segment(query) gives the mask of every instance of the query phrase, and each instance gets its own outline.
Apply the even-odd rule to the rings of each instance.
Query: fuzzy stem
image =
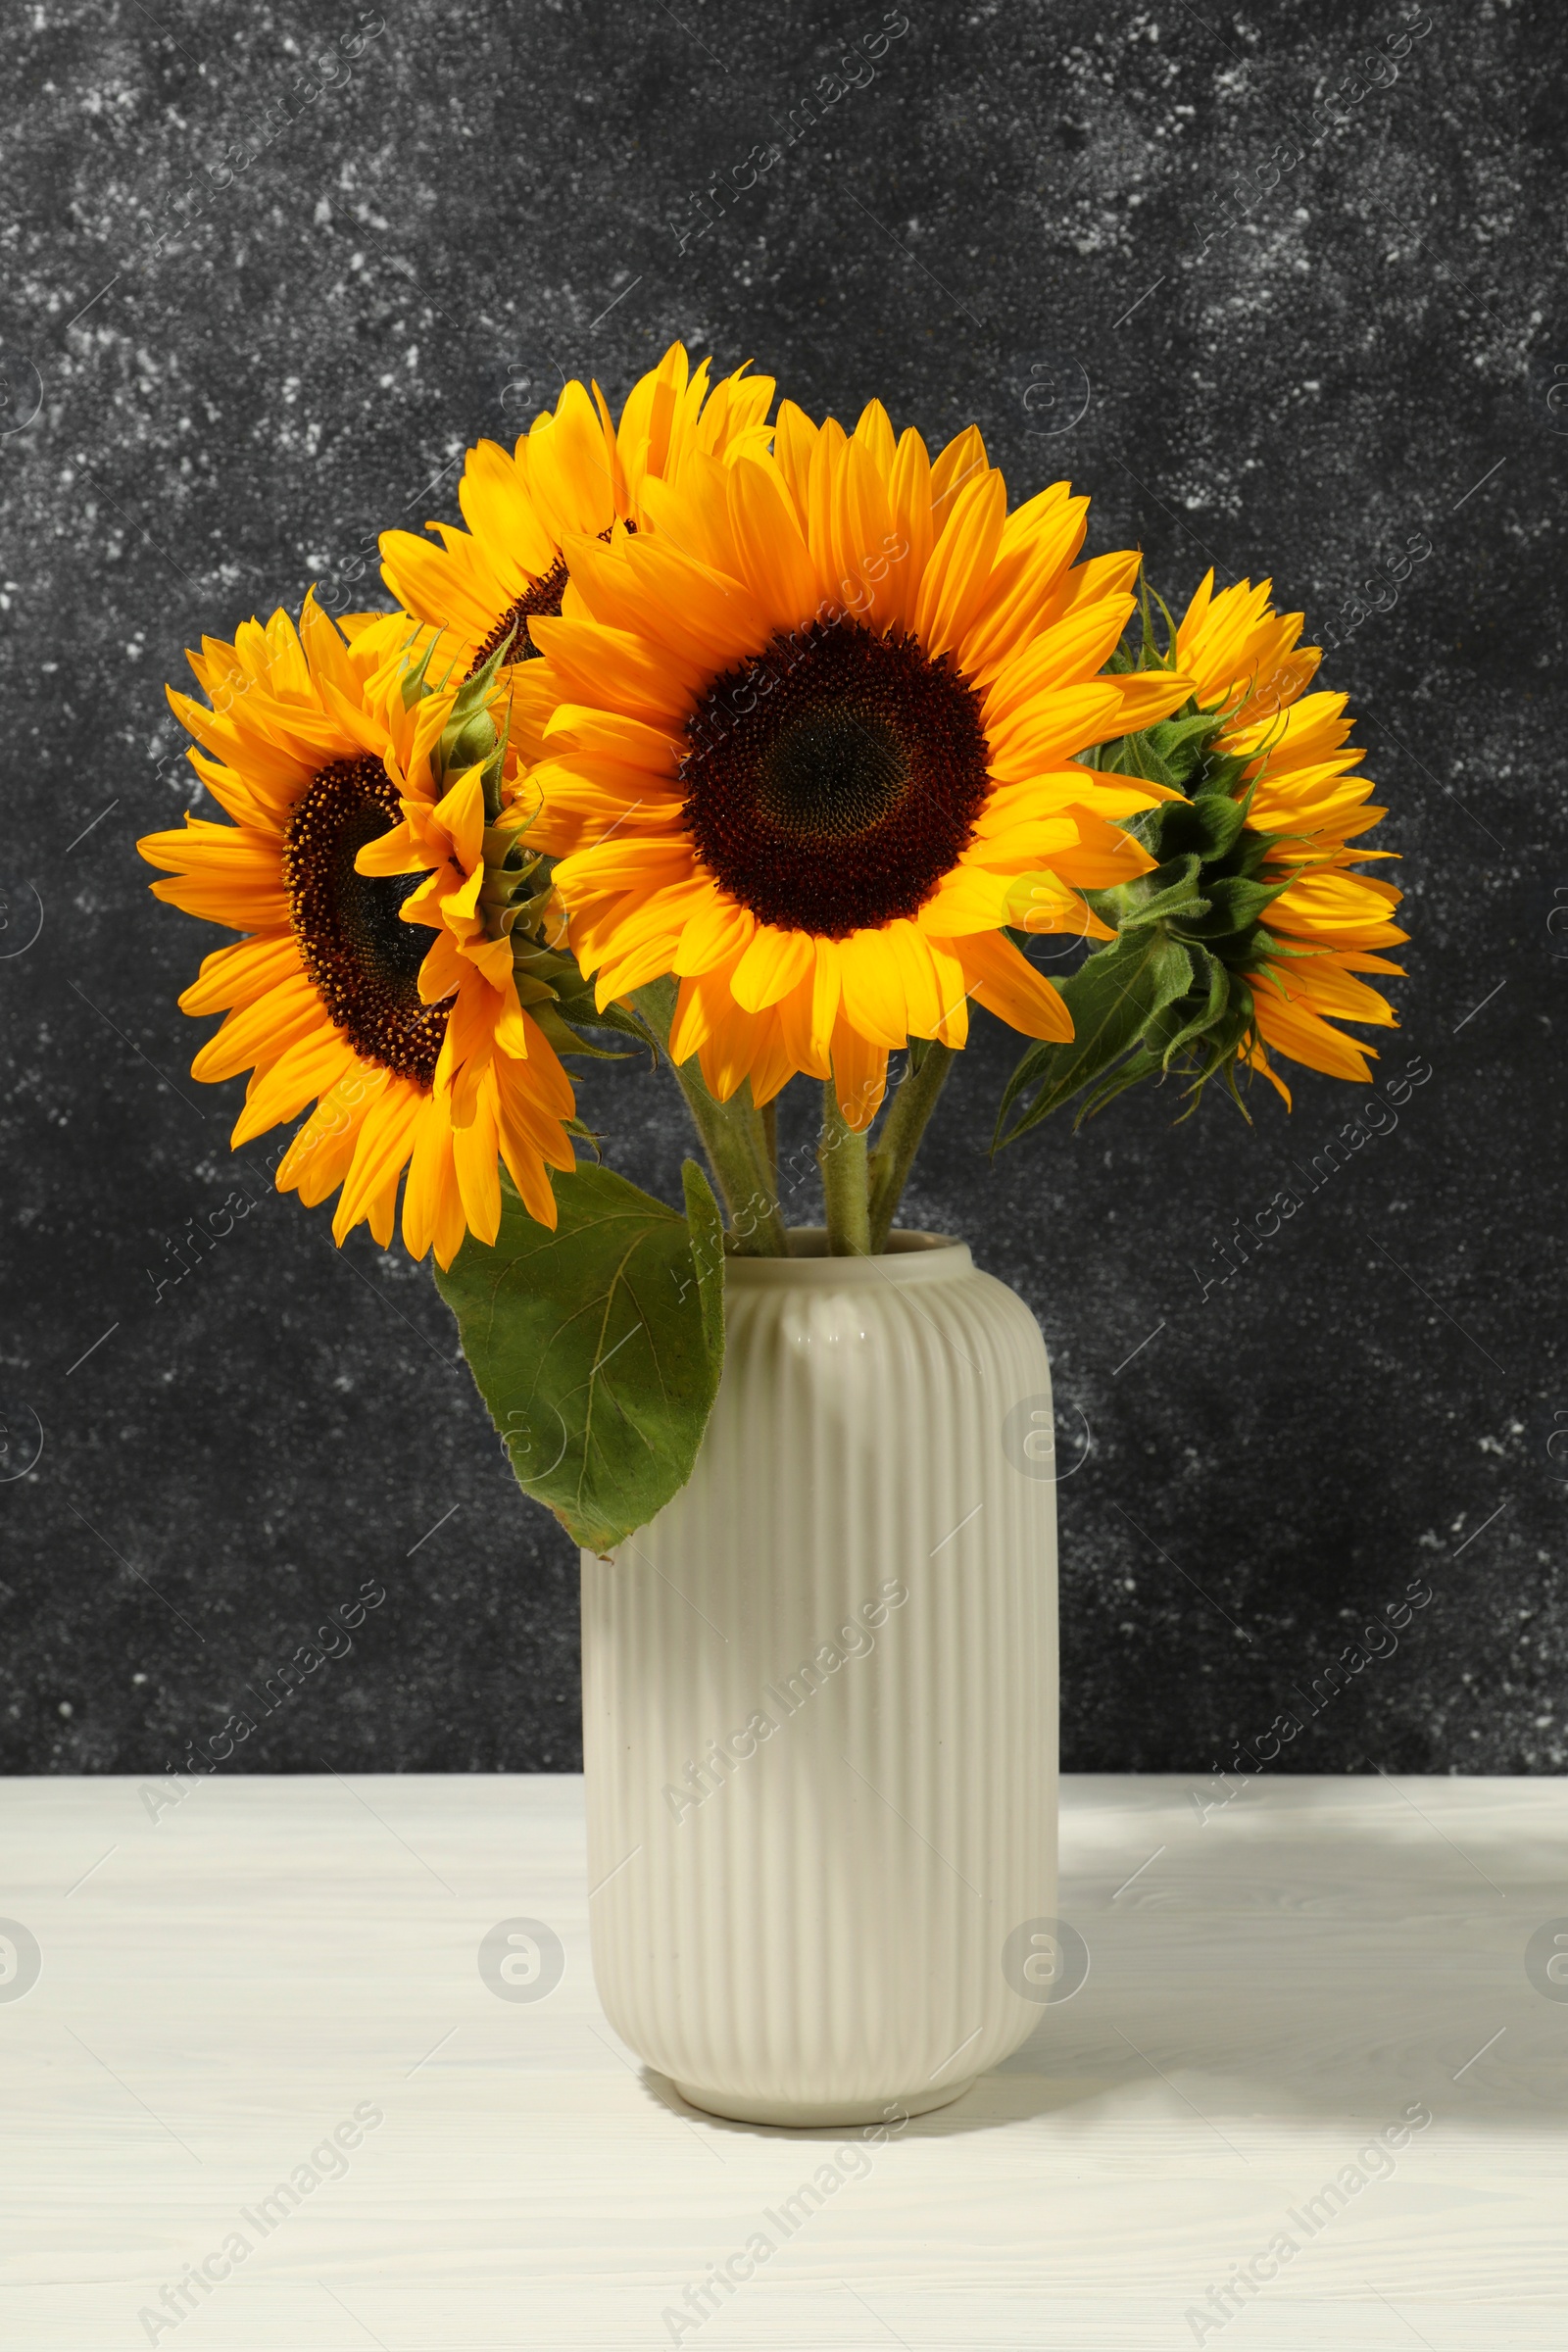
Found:
[[[823,1088],[823,1116],[817,1157],[823,1183],[829,1255],[870,1254],[871,1248],[867,1171],[867,1141],[865,1132],[853,1130],[843,1116],[834,1077],[830,1075]]]
[[[876,1253],[885,1251],[902,1194],[926,1126],[956,1057],[956,1051],[934,1040],[928,1044],[918,1070],[907,1073],[899,1087],[870,1164],[869,1247]]]
[[[726,1103],[717,1102],[705,1084],[695,1055],[683,1064],[671,1064],[730,1217],[729,1245],[737,1254],[785,1256],[788,1247],[760,1115],[753,1104],[749,1083]],[[633,991],[630,1000],[668,1059],[668,1036],[677,997],[677,983],[664,977]]]

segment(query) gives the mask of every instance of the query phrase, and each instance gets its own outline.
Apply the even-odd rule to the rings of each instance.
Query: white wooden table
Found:
[[[154,2342],[188,2352],[564,2352],[573,2347],[1048,2347],[1060,2352],[1132,2352],[1224,2341],[1227,2352],[1560,2349],[1568,2332],[1568,2010],[1529,1939],[1555,1918],[1568,1935],[1568,1784],[1540,1781],[1287,1779],[1255,1785],[1201,1821],[1181,1779],[1092,1778],[1065,1784],[1061,1912],[1088,1941],[1092,1973],[1004,2069],[857,2163],[832,2153],[859,2136],[721,2126],[685,2110],[618,2045],[597,2007],[588,1956],[580,1782],[567,1778],[232,1779],[207,1780],[155,1820],[134,1780],[0,1783],[0,1913],[37,1939],[36,1982],[26,1941],[0,1928],[0,2341],[8,2352],[103,2352]],[[827,2159],[843,2184],[699,2326],[685,2297]],[[546,1999],[500,1998],[477,1962],[487,1931],[525,1916],[560,1935],[565,1971]],[[1411,2111],[1432,2119],[1384,2156],[1356,2154]],[[206,2263],[175,2324],[162,2291]],[[1208,2293],[1253,2263],[1227,2320]]]

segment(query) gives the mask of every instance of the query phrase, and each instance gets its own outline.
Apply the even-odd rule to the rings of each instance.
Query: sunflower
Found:
[[[678,476],[689,454],[766,447],[773,380],[737,371],[710,389],[708,360],[691,371],[685,350],[677,341],[629,393],[616,428],[600,387],[567,382],[553,413],[543,413],[511,452],[488,440],[468,452],[457,498],[468,529],[430,523],[440,542],[397,529],[382,534],[383,578],[401,608],[449,634],[443,654],[470,674],[501,647],[507,662],[525,662],[536,653],[530,626],[537,617],[560,614],[567,574],[564,549],[572,538],[607,536],[616,520],[647,528],[647,485]]]
[[[316,1103],[279,1164],[275,1182],[314,1205],[341,1186],[333,1228],[337,1242],[364,1219],[383,1248],[390,1242],[404,1168],[403,1236],[412,1253],[449,1265],[467,1231],[493,1242],[501,1209],[498,1152],[530,1214],[553,1227],[557,1214],[547,1168],[571,1169],[572,1090],[552,1046],[517,998],[509,932],[523,875],[512,851],[516,821],[486,822],[484,746],[493,676],[448,691],[423,691],[423,665],[410,667],[408,616],[392,614],[366,625],[348,645],[309,596],[297,629],[282,611],[188,657],[211,707],[170,690],[171,706],[199,745],[190,761],[232,824],[195,820],[140,840],[141,855],[168,874],[153,895],[248,936],[209,956],[179,1004],[190,1014],[227,1013],[193,1064],[193,1076],[214,1082],[252,1070],[234,1148]]]
[[[1210,754],[1237,760],[1250,792],[1248,828],[1270,839],[1258,878],[1287,885],[1267,908],[1260,962],[1245,975],[1252,991],[1256,1035],[1241,1057],[1270,1079],[1290,1104],[1290,1092],[1270,1065],[1267,1049],[1329,1075],[1365,1083],[1374,1052],[1334,1024],[1396,1027],[1394,1008],[1360,974],[1400,976],[1403,967],[1376,952],[1409,937],[1391,917],[1402,894],[1391,884],[1350,869],[1394,853],[1361,848],[1360,840],[1387,812],[1369,802],[1375,785],[1356,770],[1363,754],[1349,743],[1345,695],[1305,692],[1322,657],[1318,648],[1298,644],[1304,615],[1277,613],[1269,604],[1271,582],[1243,582],[1214,595],[1212,571],[1201,582],[1176,631],[1174,665],[1192,679],[1198,709],[1224,712],[1224,723],[1209,745]]]
[[[529,623],[543,655],[513,722],[539,804],[527,840],[553,856],[573,948],[602,1007],[664,974],[680,980],[669,1050],[680,1064],[695,1054],[710,1092],[723,1103],[748,1080],[760,1105],[799,1072],[833,1079],[844,1120],[867,1128],[885,1092],[888,1053],[916,1038],[964,1045],[970,998],[1032,1037],[1071,1035],[1062,998],[1005,933],[1084,927],[1079,889],[1146,870],[1152,860],[1113,821],[1171,795],[1160,786],[1073,764],[1082,747],[1161,717],[1191,693],[1185,676],[1097,674],[1127,620],[1134,554],[1075,564],[1089,503],[1058,483],[1007,515],[1004,485],[972,426],[933,461],[912,429],[897,442],[884,409],[873,401],[851,435],[783,404],[773,451],[692,452],[676,477],[643,486],[653,529],[569,539],[563,616]]]

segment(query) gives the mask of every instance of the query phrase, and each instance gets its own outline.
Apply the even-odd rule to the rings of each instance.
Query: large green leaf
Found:
[[[689,1220],[606,1168],[583,1167],[554,1180],[560,1220],[554,1233],[534,1221],[509,1192],[493,1248],[468,1238],[437,1288],[458,1318],[465,1355],[524,1491],[550,1508],[578,1544],[603,1554],[650,1520],[689,1479],[718,1385],[723,1349],[721,1217],[705,1175],[691,1160],[684,1169]]]
[[[1186,949],[1155,927],[1126,931],[1114,942],[1089,956],[1076,972],[1059,986],[1073,1018],[1075,1035],[1066,1043],[1037,1043],[1023,1056],[1006,1085],[999,1110],[996,1144],[1011,1143],[1085,1087],[1104,1079],[1113,1064],[1136,1045],[1146,1025],[1166,1005],[1187,994],[1193,983],[1192,961]],[[1024,1095],[1031,1098],[1008,1125],[1007,1114]]]

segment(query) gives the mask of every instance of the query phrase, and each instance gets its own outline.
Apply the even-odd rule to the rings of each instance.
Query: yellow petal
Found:
[[[1021,1032],[1034,1038],[1067,1040],[1073,1035],[1072,1019],[1062,996],[1011,942],[998,932],[964,937],[957,950],[974,997],[983,1006]]]
[[[815,966],[814,938],[803,932],[778,930],[768,925],[760,925],[741,956],[730,980],[736,1001],[748,1011],[760,1012],[787,996]],[[677,959],[677,969],[690,969]]]
[[[886,1091],[887,1049],[867,1039],[854,1023],[846,1007],[835,1029],[832,1048],[832,1068],[838,1102],[847,1124],[856,1132],[862,1132],[873,1122]]]

